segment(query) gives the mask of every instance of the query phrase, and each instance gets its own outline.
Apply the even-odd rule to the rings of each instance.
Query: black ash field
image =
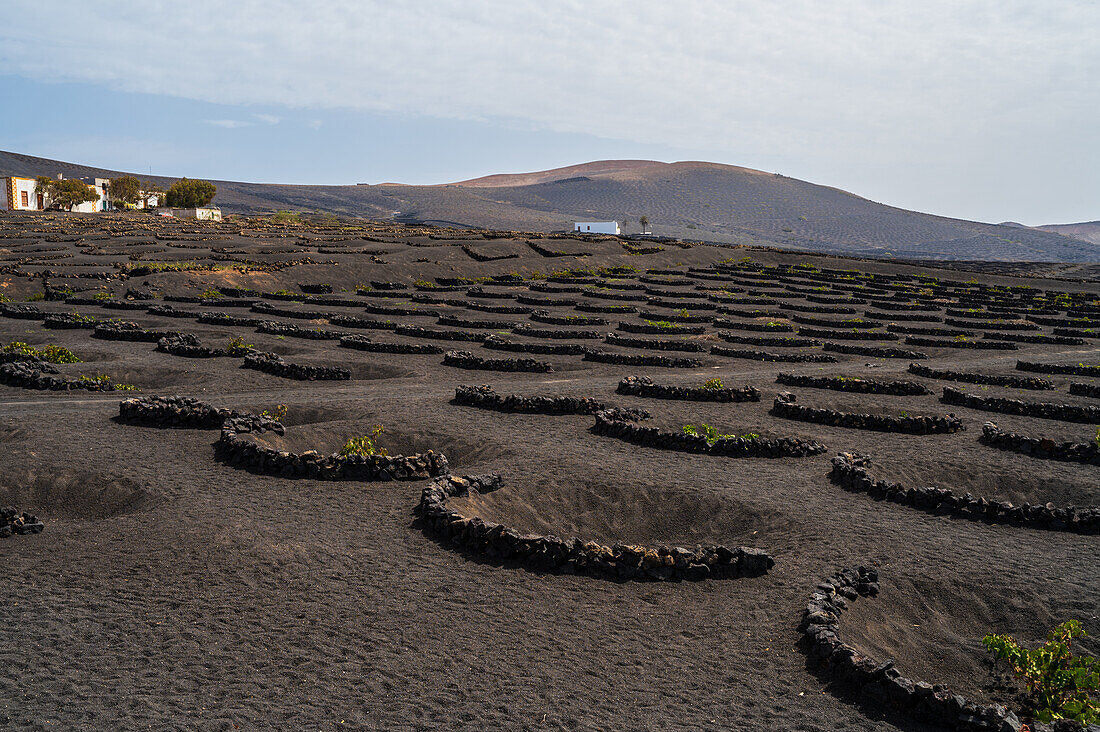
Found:
[[[1100,450],[1100,288],[1095,281],[1053,280],[756,249],[420,227],[329,218],[285,222],[243,217],[216,224],[123,215],[0,215],[0,342],[22,342],[0,356],[0,506],[12,506],[0,542],[4,602],[0,603],[0,725],[16,729],[876,729],[1011,729],[1018,702],[993,673],[979,639],[993,629],[1033,642],[1070,617],[1100,637]],[[335,453],[376,425],[390,458],[339,458]],[[82,362],[53,364],[41,358],[46,344],[66,347]],[[683,425],[712,425],[725,439],[684,436]],[[869,569],[824,585],[835,572]]]

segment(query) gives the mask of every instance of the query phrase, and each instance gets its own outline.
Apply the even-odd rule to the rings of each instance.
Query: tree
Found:
[[[54,186],[57,181],[48,176],[41,175],[36,177],[35,188],[35,193],[42,198],[45,207],[54,195]]]
[[[63,209],[71,210],[79,204],[98,200],[98,194],[85,183],[78,179],[65,179],[52,182],[51,196],[52,202]]]
[[[167,191],[166,200],[168,206],[176,208],[195,208],[204,206],[212,200],[216,193],[216,186],[208,181],[183,178],[172,185]]]
[[[648,216],[642,215],[639,220],[642,230],[642,234],[647,233],[649,222]]]
[[[139,180],[132,176],[125,176],[111,179],[108,186],[108,197],[113,203],[120,204],[127,204],[136,205],[139,201],[141,193],[141,184]]]

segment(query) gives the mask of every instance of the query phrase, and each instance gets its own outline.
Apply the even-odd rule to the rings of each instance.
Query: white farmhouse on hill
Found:
[[[588,233],[611,234],[618,235],[620,232],[618,222],[614,221],[607,221],[603,222],[575,222],[574,227],[574,232]]]
[[[219,207],[211,205],[207,205],[194,208],[176,208],[172,209],[173,215],[177,218],[181,218],[212,221],[222,221],[222,214]]]

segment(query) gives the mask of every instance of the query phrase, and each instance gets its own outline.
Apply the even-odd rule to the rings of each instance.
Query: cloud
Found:
[[[212,0],[165,3],[138,11],[71,5],[54,0],[10,11],[0,38],[2,66],[39,79],[105,80],[127,91],[167,93],[210,102],[318,108],[357,108],[465,119],[508,118],[541,128],[700,149],[740,150],[748,146],[765,154],[839,142],[867,144],[881,138],[899,142],[912,135],[985,136],[989,127],[1056,126],[1057,120],[1097,111],[1100,48],[1091,35],[1100,22],[1100,2],[1032,3],[1026,0],[905,2],[788,0],[784,2],[689,0],[684,2],[445,0],[402,3],[323,0],[309,3],[247,0],[227,6]],[[118,51],[105,57],[97,51],[105,45]]]
[[[237,128],[253,126],[254,122],[229,119],[220,119],[218,120],[204,120],[206,124],[227,129],[235,129]]]
[[[780,171],[840,184],[854,180],[836,172],[875,170],[876,188],[860,192],[891,194],[891,166],[928,169],[928,179],[974,191],[980,181],[959,179],[958,170],[985,171],[994,182],[1016,173],[1004,160],[1023,160],[1026,176],[1040,170],[1051,180],[1087,179],[1086,168],[1099,162],[1095,121],[1100,104],[1100,46],[1095,40],[1100,4],[1094,0],[973,0],[964,4],[953,0],[770,0],[561,0],[551,3],[532,0],[313,0],[170,1],[136,9],[116,0],[91,5],[42,0],[6,8],[0,34],[0,69],[36,80],[105,83],[124,91],[171,95],[225,105],[308,110],[310,119],[333,109],[490,122],[528,130],[574,133],[703,152],[726,160],[771,160]],[[270,124],[275,115],[255,115],[255,123]],[[245,122],[213,120],[230,129]]]
[[[261,122],[268,125],[276,125],[281,121],[281,117],[276,115],[268,114],[255,114],[255,118]]]

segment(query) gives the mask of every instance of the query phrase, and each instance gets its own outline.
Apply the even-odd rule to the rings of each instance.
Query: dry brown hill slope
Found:
[[[570,229],[574,220],[615,220],[625,223],[624,232],[638,232],[639,216],[647,216],[654,234],[710,242],[762,245],[863,256],[1008,261],[1100,262],[1100,245],[1048,231],[940,217],[883,205],[841,190],[761,171],[712,162],[602,161],[527,174],[497,175],[446,185],[285,185],[219,181],[217,202],[227,211],[250,212],[279,209],[322,211],[378,218],[514,230],[547,231]],[[0,151],[0,174],[112,175],[110,171]]]

